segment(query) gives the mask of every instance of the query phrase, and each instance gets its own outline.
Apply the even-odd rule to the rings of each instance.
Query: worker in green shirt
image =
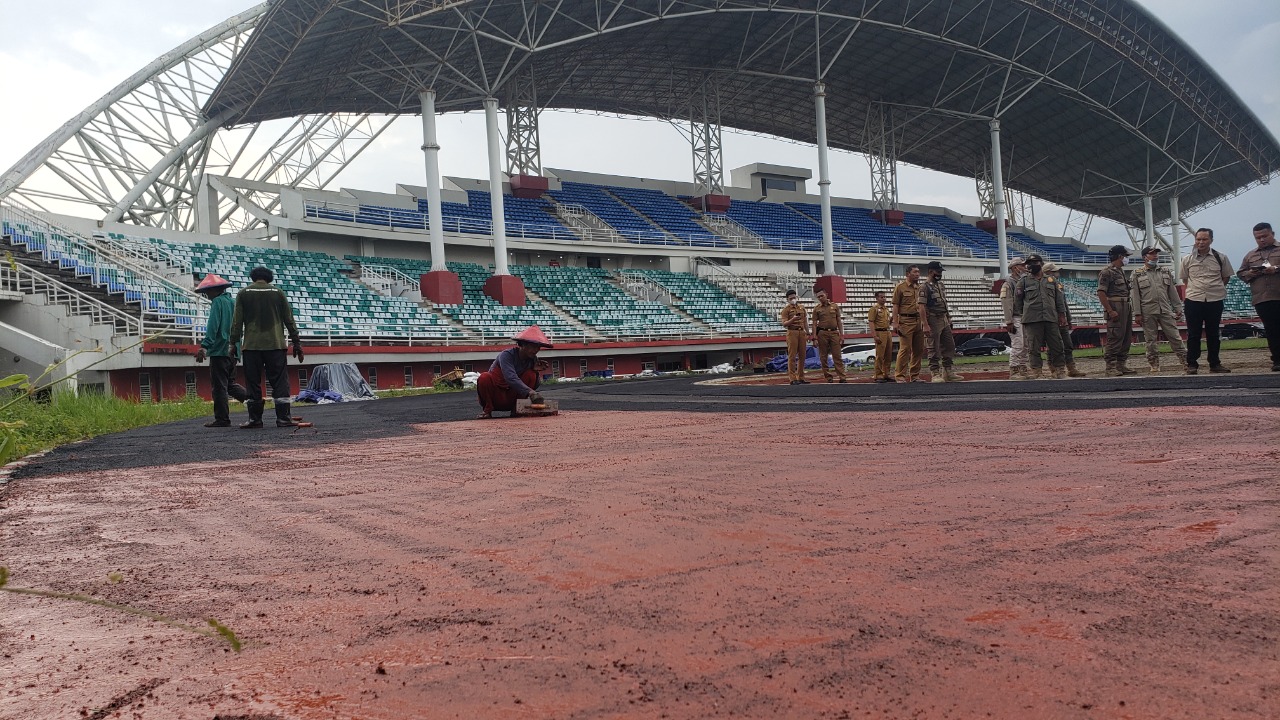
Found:
[[[248,396],[247,390],[232,379],[237,359],[229,352],[229,337],[232,320],[234,301],[225,291],[232,283],[217,275],[210,272],[194,290],[205,295],[210,299],[209,315],[205,333],[195,357],[197,363],[202,363],[206,358],[210,360],[211,391],[215,419],[205,424],[205,428],[230,427],[229,396],[246,403]]]
[[[291,413],[291,390],[286,368],[287,361],[285,335],[287,330],[294,357],[301,363],[304,359],[293,311],[283,291],[271,284],[274,278],[273,271],[264,267],[255,267],[250,273],[251,285],[239,291],[236,298],[231,326],[230,341],[232,355],[240,349],[249,399],[247,405],[250,420],[240,425],[241,429],[261,428],[264,405],[262,390],[262,377],[265,370],[275,406],[277,427],[295,426]]]

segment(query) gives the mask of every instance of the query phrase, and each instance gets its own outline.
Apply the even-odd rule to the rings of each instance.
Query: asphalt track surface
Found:
[[[643,410],[709,413],[874,411],[881,412],[923,411],[928,412],[1015,410],[1047,411],[1206,406],[1258,408],[1280,408],[1280,373],[1258,374],[1237,373],[1226,375],[1131,377],[1063,380],[890,384],[739,385],[707,383],[709,377],[723,380],[727,376],[699,376],[555,385],[545,395],[559,400],[562,412]],[[465,391],[321,406],[295,405],[294,413],[314,423],[314,428],[243,430],[237,428],[205,429],[202,420],[183,421],[104,436],[58,449],[13,471],[13,478],[247,458],[274,448],[315,446],[397,436],[411,432],[411,425],[471,420],[479,413],[475,392]],[[493,422],[532,422],[526,418],[507,419],[500,412]],[[233,403],[233,423],[245,418]]]

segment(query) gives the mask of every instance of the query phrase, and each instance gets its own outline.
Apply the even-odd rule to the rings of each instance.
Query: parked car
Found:
[[[1010,348],[1001,342],[990,338],[983,338],[973,338],[961,344],[956,350],[957,354],[961,356],[977,356],[988,355],[992,356],[1009,353]]]
[[[1265,330],[1261,323],[1243,322],[1225,323],[1221,329],[1221,337],[1225,339],[1245,339],[1265,336]]]
[[[843,360],[846,365],[858,365],[871,364],[875,362],[875,347],[874,343],[864,343],[845,346],[841,351]]]

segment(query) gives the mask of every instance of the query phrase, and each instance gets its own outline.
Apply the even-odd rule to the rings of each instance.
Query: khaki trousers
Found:
[[[817,343],[820,365],[824,378],[828,381],[834,379],[828,367],[828,357],[830,356],[836,375],[841,379],[845,379],[845,368],[841,350],[841,342],[843,338],[838,330],[828,330],[818,329],[817,334]]]
[[[943,368],[951,368],[956,354],[953,333],[949,317],[945,315],[929,316],[928,355],[930,368],[933,373]]]
[[[1163,332],[1173,352],[1185,366],[1187,362],[1187,353],[1173,316],[1165,313],[1147,314],[1142,315],[1147,362],[1157,364],[1159,352],[1159,333]]]
[[[878,330],[874,332],[875,344],[875,379],[888,378],[892,376],[891,360],[892,354],[892,333],[888,330]]]
[[[1107,319],[1107,334],[1105,344],[1104,359],[1110,362],[1127,362],[1131,341],[1131,330],[1133,322],[1131,310],[1127,299],[1110,299],[1110,304],[1119,311],[1117,317]]]
[[[925,346],[924,333],[917,317],[904,317],[899,320],[900,332],[899,330],[900,345],[896,363],[895,375],[897,380],[901,382],[906,382],[914,380],[919,377]]]
[[[804,379],[804,366],[807,352],[808,338],[804,330],[787,330],[787,337],[788,369],[789,380],[796,381]]]

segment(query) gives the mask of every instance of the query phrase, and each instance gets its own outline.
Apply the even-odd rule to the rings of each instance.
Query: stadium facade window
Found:
[[[139,374],[138,378],[139,392],[139,403],[149,403],[153,402],[153,396],[151,382],[151,378],[149,373],[144,372]]]
[[[410,365],[404,365],[404,382],[403,387],[408,388],[414,387],[414,376],[413,367]]]
[[[614,358],[610,357],[606,359],[606,370],[613,371],[615,366],[614,362]]]
[[[597,257],[586,257],[586,267],[592,269],[600,269],[602,266],[601,262],[601,258]]]
[[[464,372],[472,372],[474,371],[473,367],[473,363],[467,363],[465,364],[464,365]]]
[[[433,376],[438,376],[442,374],[442,367],[439,363],[432,366],[432,372]]]
[[[371,388],[376,389],[378,388],[377,368],[371,365],[368,369],[368,382]]]
[[[192,398],[197,397],[198,393],[196,374],[195,371],[186,371],[184,379],[185,389],[185,393],[188,398]]]
[[[588,360],[584,359],[579,362],[580,375],[584,377],[589,370]]]
[[[305,388],[309,381],[309,377],[308,370],[304,368],[298,370],[298,380],[299,388]]]
[[[553,359],[551,364],[552,374],[557,377],[561,376],[561,365],[559,359]]]
[[[651,361],[643,361],[641,367],[642,365],[642,371],[655,371],[655,363]]]
[[[807,260],[797,260],[797,269],[799,273],[806,274],[810,274],[811,263]]]

